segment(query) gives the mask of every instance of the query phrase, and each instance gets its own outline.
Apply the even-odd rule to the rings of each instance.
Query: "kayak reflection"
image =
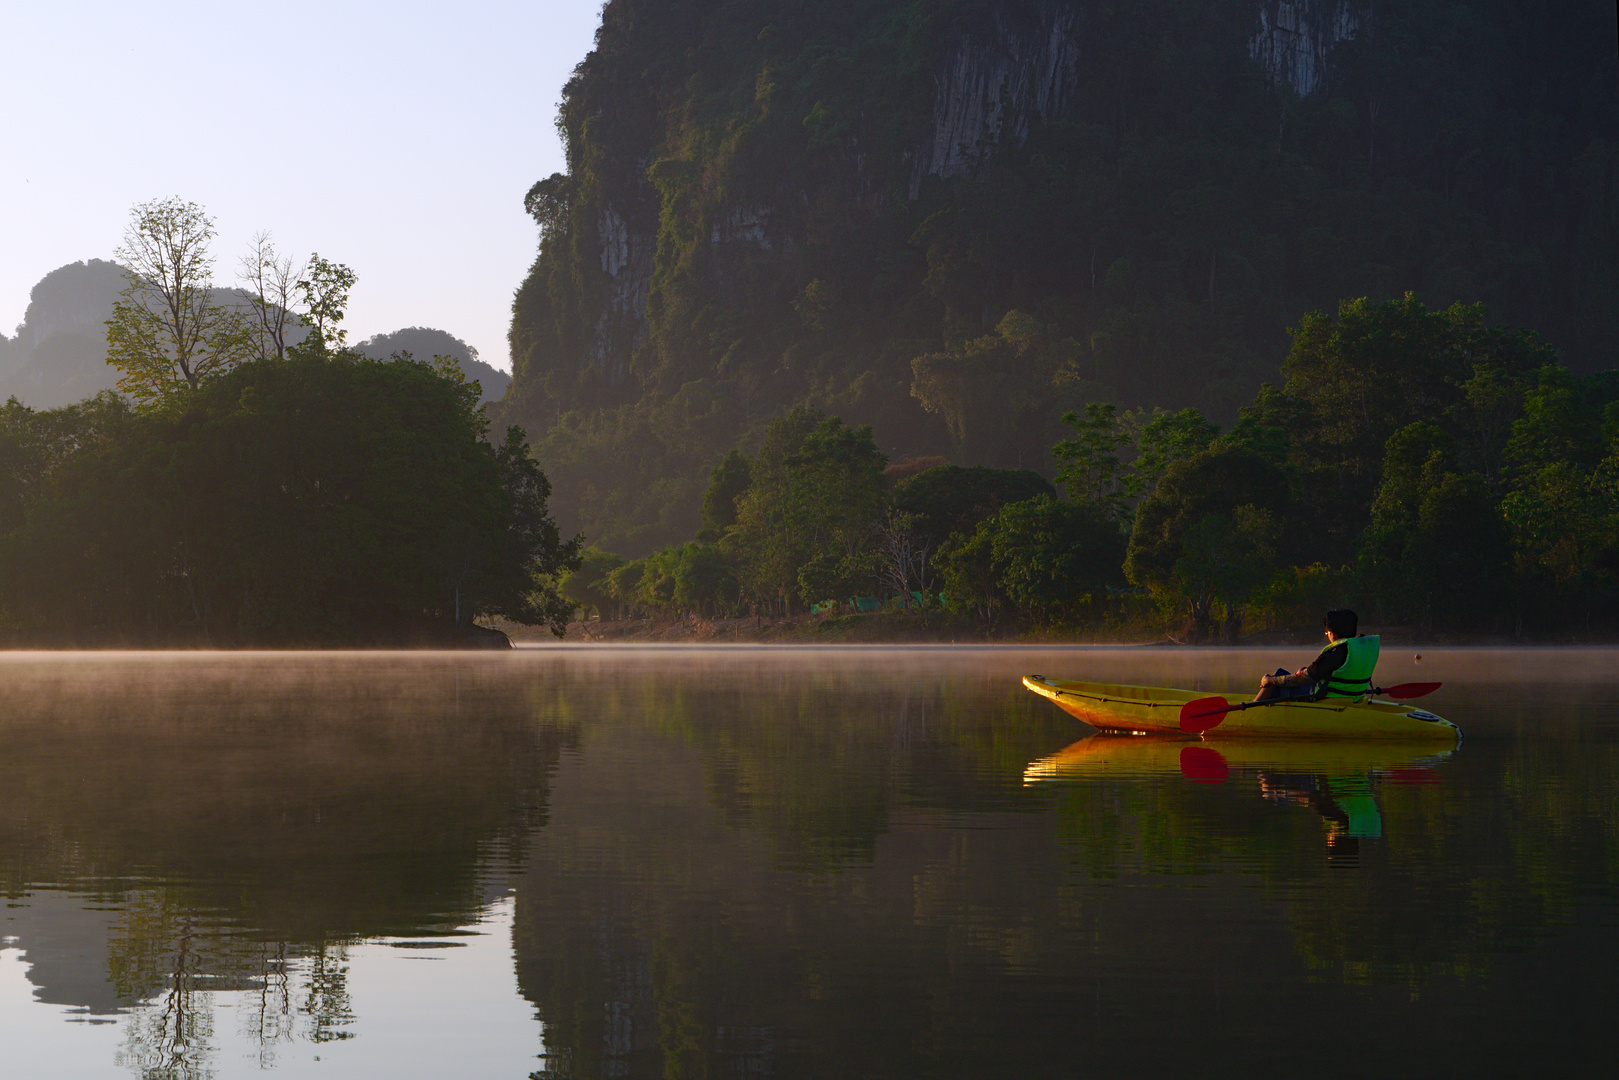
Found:
[[[1325,830],[1328,859],[1335,865],[1356,865],[1361,841],[1383,836],[1383,820],[1376,793],[1381,784],[1438,784],[1433,766],[1452,755],[1450,750],[1437,752],[1403,741],[1223,740],[1217,749],[1204,742],[1166,736],[1097,733],[1026,766],[1024,784],[1084,780],[1108,775],[1131,776],[1178,775],[1194,783],[1224,783],[1235,773],[1255,777],[1262,798],[1277,804],[1307,807],[1321,816]]]

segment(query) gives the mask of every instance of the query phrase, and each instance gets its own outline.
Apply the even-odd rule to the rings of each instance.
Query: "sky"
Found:
[[[199,204],[216,220],[215,284],[234,285],[240,259],[254,234],[268,230],[278,251],[301,260],[313,251],[357,273],[346,324],[350,342],[413,325],[440,328],[470,343],[485,362],[510,370],[506,339],[512,295],[536,254],[537,230],[521,207],[531,183],[565,167],[554,123],[562,86],[592,45],[602,0],[461,0],[460,4],[289,0],[270,6],[150,0],[144,4],[60,1],[0,4],[0,243],[0,331],[11,335],[22,320],[32,286],[47,272],[73,261],[114,257],[135,204],[175,196]]]

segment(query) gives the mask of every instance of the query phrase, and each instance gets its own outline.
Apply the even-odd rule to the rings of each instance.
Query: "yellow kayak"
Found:
[[[1428,768],[1451,755],[1452,747],[1427,745],[1411,740],[1224,738],[1214,745],[1187,736],[1092,734],[1053,754],[1030,763],[1024,773],[1025,783],[1106,775],[1197,775],[1197,771],[1244,769],[1316,774],[1376,774],[1393,776],[1397,782],[1427,783]]]
[[[1430,711],[1402,702],[1364,698],[1315,701],[1293,700],[1228,713],[1206,733],[1211,736],[1339,738],[1366,740],[1415,740],[1455,746],[1461,735],[1453,723]],[[1031,674],[1022,683],[1086,724],[1104,730],[1183,735],[1190,729],[1182,727],[1182,706],[1211,696],[1203,691],[1058,680]],[[1242,699],[1227,698],[1233,705]]]

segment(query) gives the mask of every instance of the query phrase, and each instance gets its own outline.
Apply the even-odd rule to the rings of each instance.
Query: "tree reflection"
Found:
[[[8,712],[0,721],[9,751],[0,758],[0,892],[24,897],[37,881],[92,897],[95,907],[115,913],[107,934],[105,978],[125,1010],[126,1041],[118,1062],[145,1078],[210,1076],[221,993],[235,992],[237,1033],[252,1042],[261,1068],[275,1065],[277,1049],[298,1040],[318,1044],[349,1039],[359,1006],[348,993],[349,947],[370,938],[447,930],[476,920],[497,881],[521,865],[524,836],[546,816],[546,774],[569,737],[568,728],[537,719],[528,686],[444,659],[346,660],[313,657],[289,663],[271,658],[42,662],[10,671]]]
[[[879,679],[858,668],[760,685],[756,677],[642,678],[618,684],[552,780],[553,808],[518,886],[517,952],[520,985],[547,1024],[547,1065],[535,1077],[1131,1075],[1261,1070],[1278,1060],[1335,1060],[1345,1072],[1372,1071],[1392,1047],[1442,1057],[1462,1070],[1528,1062],[1526,1048],[1441,1032],[1408,1010],[1413,994],[1431,995],[1463,1014],[1520,1000],[1502,965],[1523,936],[1570,919],[1573,881],[1615,880],[1612,864],[1587,864],[1583,852],[1613,849],[1619,828],[1607,807],[1617,748],[1569,741],[1484,742],[1439,765],[1411,764],[1421,747],[1394,759],[1250,762],[1234,751],[1219,785],[1187,782],[1175,742],[1163,769],[1126,766],[1025,789],[1023,768],[1057,740],[1016,698],[972,679],[909,674]],[[1535,1007],[1545,1030],[1567,1034],[1603,1014],[1597,1003]],[[1523,812],[1482,817],[1477,793],[1501,791]],[[1343,873],[1347,840],[1360,846],[1354,873]]]

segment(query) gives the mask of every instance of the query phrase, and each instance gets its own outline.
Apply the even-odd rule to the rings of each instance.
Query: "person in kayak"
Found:
[[[1311,664],[1291,673],[1279,668],[1274,674],[1262,676],[1260,689],[1254,701],[1286,699],[1321,700],[1325,698],[1358,698],[1369,690],[1380,647],[1380,638],[1376,636],[1358,636],[1358,616],[1348,608],[1326,612],[1323,629],[1328,643]]]

